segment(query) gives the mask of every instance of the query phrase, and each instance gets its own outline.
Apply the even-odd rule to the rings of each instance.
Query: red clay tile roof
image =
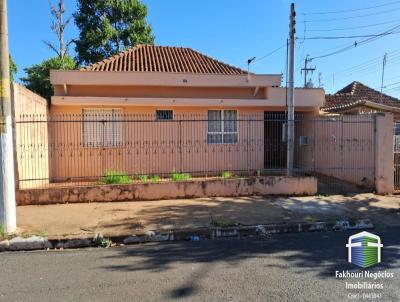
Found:
[[[342,89],[331,95],[326,95],[326,102],[323,110],[327,111],[349,106],[368,101],[371,102],[388,106],[396,107],[400,107],[400,100],[382,93],[369,87],[359,82],[354,81]]]
[[[234,67],[202,54],[190,48],[143,45],[137,46],[97,63],[93,64],[81,69],[83,71],[106,71],[160,72],[190,73],[205,74],[215,74],[234,75],[247,74],[247,72],[238,68]]]

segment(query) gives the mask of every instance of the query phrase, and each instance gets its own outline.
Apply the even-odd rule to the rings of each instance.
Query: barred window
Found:
[[[156,110],[156,119],[157,121],[168,120],[173,120],[173,111],[171,110]]]
[[[114,147],[122,145],[122,109],[110,109],[94,108],[92,109],[83,109],[83,123],[82,127],[83,131],[83,143],[84,147]]]
[[[207,139],[209,144],[230,144],[237,143],[238,138],[237,127],[237,110],[208,110],[208,134]]]

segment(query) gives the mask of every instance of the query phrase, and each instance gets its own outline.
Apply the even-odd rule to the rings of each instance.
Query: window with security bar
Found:
[[[159,121],[164,121],[173,120],[173,111],[171,110],[156,110],[156,120]]]
[[[208,131],[207,140],[209,144],[232,144],[237,143],[238,139],[237,124],[237,110],[208,110]]]
[[[83,123],[82,127],[83,131],[83,143],[84,147],[114,147],[122,145],[122,109],[100,109],[94,108],[92,109],[83,109]]]

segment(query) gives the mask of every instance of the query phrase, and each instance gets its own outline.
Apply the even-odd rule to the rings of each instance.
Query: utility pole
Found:
[[[381,84],[381,88],[380,93],[381,91],[380,99],[380,103],[382,102],[382,98],[384,78],[385,67],[386,65],[387,53],[385,53],[383,58],[382,69],[382,75]]]
[[[316,70],[315,66],[314,68],[308,68],[308,63],[311,62],[311,59],[309,59],[309,55],[307,55],[305,59],[304,66],[305,67],[300,70],[304,71],[304,87],[308,86],[307,85],[307,76],[308,72],[312,72]]]
[[[15,192],[14,166],[13,155],[12,117],[11,114],[11,95],[10,91],[9,66],[8,33],[7,8],[7,0],[0,0],[0,224],[4,229],[8,233],[14,232],[16,228],[16,215]]]
[[[292,177],[293,173],[294,151],[294,53],[295,31],[295,8],[294,3],[291,3],[290,20],[289,45],[289,78],[288,85],[289,83],[288,94],[288,109],[287,124],[288,128],[287,133],[287,175]]]

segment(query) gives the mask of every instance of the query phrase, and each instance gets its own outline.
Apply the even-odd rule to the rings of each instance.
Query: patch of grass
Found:
[[[0,224],[0,239],[6,238],[7,236],[7,235],[4,229],[3,225]]]
[[[147,175],[139,175],[138,177],[140,181],[145,182],[147,182],[149,180],[149,176]]]
[[[310,215],[308,215],[304,217],[304,220],[309,223],[312,223],[316,221],[316,218]]]
[[[151,175],[151,179],[150,177],[151,182],[156,183],[160,181],[160,177],[157,175],[153,175],[152,177]]]
[[[190,174],[188,173],[175,173],[175,172],[171,174],[171,177],[172,181],[181,181],[190,180],[192,178]]]
[[[229,218],[220,218],[216,220],[214,220],[213,219],[212,224],[217,227],[229,227],[236,226],[237,224],[235,221]]]
[[[221,175],[222,178],[227,179],[232,178],[233,176],[233,174],[231,172],[227,171],[223,171]]]
[[[104,184],[128,184],[132,182],[132,179],[128,175],[123,172],[113,171],[107,171],[104,175],[100,180],[99,183]]]
[[[96,246],[104,248],[108,248],[111,247],[112,243],[112,241],[110,239],[102,237],[103,236],[98,236],[93,239],[95,240],[93,240]]]

